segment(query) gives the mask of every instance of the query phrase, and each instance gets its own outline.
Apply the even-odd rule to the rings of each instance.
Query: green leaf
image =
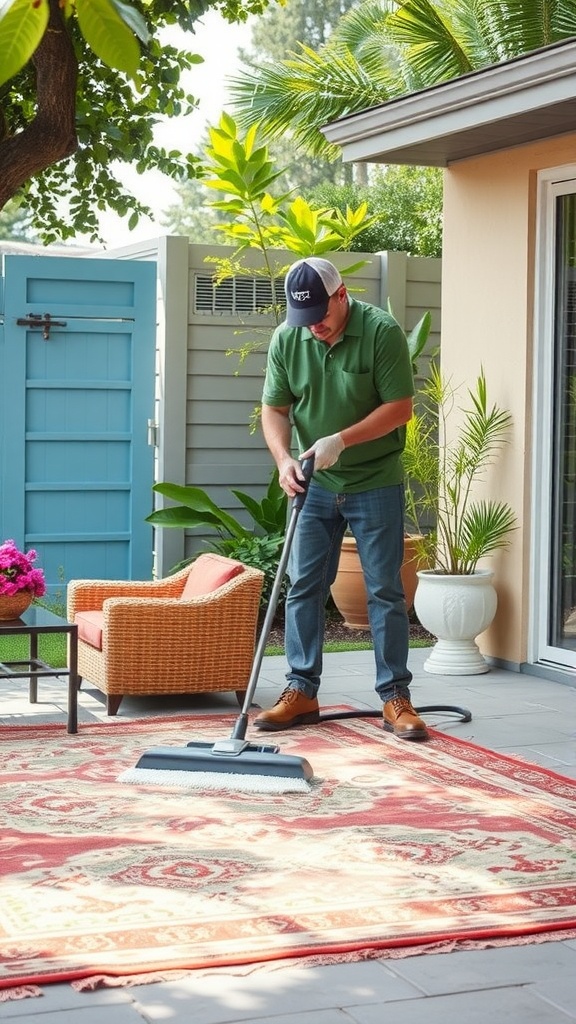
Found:
[[[226,200],[214,201],[209,204],[212,208],[236,214],[243,214],[245,209],[244,203],[239,199],[234,200]]]
[[[425,346],[429,336],[431,328],[431,312],[427,311],[407,336],[408,347],[414,372],[416,372],[418,358],[421,354]],[[389,304],[389,311],[392,312]]]
[[[169,508],[156,510],[147,517],[145,521],[160,526],[173,528],[190,529],[200,526],[212,526],[216,527],[220,525],[218,517],[212,516],[207,512],[200,513],[183,506]]]
[[[268,193],[265,193],[260,200],[260,208],[264,214],[275,215],[278,211],[279,204],[278,200]]]
[[[257,525],[262,526],[262,512],[260,503],[247,494],[237,490],[232,490],[232,492],[250,513],[254,521]]]
[[[478,559],[508,545],[510,532],[516,528],[516,517],[512,510],[505,502],[489,500],[471,504],[462,520],[462,532],[463,554],[474,568]]]
[[[286,495],[284,495],[284,500],[280,503],[269,498],[264,498],[261,505],[262,511],[262,524],[266,532],[281,531],[285,530],[286,524],[286,514],[287,506]]]
[[[27,64],[34,53],[44,34],[48,23],[49,9],[47,0],[38,0],[37,5],[30,0],[15,0],[11,3],[6,0],[0,7],[0,86],[8,81]]]
[[[260,503],[250,496],[237,490],[231,491],[250,513],[255,523],[262,529],[265,534],[276,534],[281,533],[285,530],[286,522],[287,496],[279,487],[277,470],[275,470],[266,495]]]
[[[253,153],[253,147],[254,147],[258,131],[258,124],[251,126],[246,135],[244,144],[246,153],[249,158]]]
[[[141,13],[131,4],[123,3],[122,0],[110,0],[122,19],[129,27],[133,32],[144,44],[148,44],[150,38],[150,34],[145,20]],[[198,60],[202,61],[201,56]]]
[[[242,537],[249,532],[233,517],[217,506],[201,488],[167,483],[155,484],[153,490],[175,501],[179,502],[198,513],[202,513],[207,517],[205,521],[212,525],[215,519],[233,536]]]
[[[351,264],[340,268],[341,275],[344,277],[356,273],[371,262],[367,260],[361,260]]]
[[[224,111],[221,116],[220,122],[220,126],[221,130],[226,131],[232,138],[236,137],[236,124],[233,118]]]
[[[84,37],[95,54],[108,66],[124,72],[131,77],[135,76],[140,59],[140,48],[133,32],[119,12],[118,5],[114,0],[77,0],[76,6],[79,25]]]

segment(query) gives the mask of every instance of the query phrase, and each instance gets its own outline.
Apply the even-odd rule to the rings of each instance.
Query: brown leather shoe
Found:
[[[399,738],[409,740],[424,740],[429,739],[429,734],[425,723],[417,714],[411,704],[410,700],[404,697],[397,696],[384,704],[383,709],[383,730],[392,732]]]
[[[293,726],[315,724],[319,722],[319,705],[316,698],[309,699],[300,691],[288,688],[281,695],[275,706],[271,709],[260,713],[254,720],[255,727],[262,730],[271,731],[277,731],[289,728]]]

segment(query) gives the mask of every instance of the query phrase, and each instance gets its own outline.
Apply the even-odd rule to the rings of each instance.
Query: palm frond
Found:
[[[423,85],[429,85],[467,73],[473,69],[473,65],[460,40],[454,33],[453,27],[440,11],[439,5],[427,0],[407,0],[387,20],[386,27],[389,38],[404,49],[404,59],[419,76]]]
[[[462,566],[460,571],[465,572],[473,571],[479,559],[510,544],[510,532],[516,528],[516,516],[506,503],[498,501],[482,501],[470,505],[462,519],[460,533]]]
[[[558,0],[554,5],[555,13],[550,33],[550,42],[555,42],[570,36],[576,35],[576,12],[574,0]],[[537,6],[541,6],[548,7],[544,0],[538,0]]]
[[[320,126],[344,114],[383,102],[390,97],[384,81],[374,81],[349,50],[341,49],[338,54],[325,55],[326,47],[318,53],[303,45],[299,54],[292,54],[290,58],[274,65],[263,65],[257,70],[246,70],[229,81],[229,91],[238,122],[244,127],[265,122],[267,134],[270,138],[282,138],[288,131],[308,153],[332,157],[340,156],[339,148],[329,144],[319,130]]]
[[[468,465],[475,473],[478,468],[489,465],[497,453],[506,442],[505,434],[511,424],[511,414],[495,405],[488,410],[486,380],[482,371],[477,380],[475,390],[469,390],[469,396],[473,407],[465,410],[465,421],[461,431],[460,457],[462,466]]]
[[[503,61],[539,48],[576,34],[576,6],[573,0],[531,0],[530,4],[522,0],[484,0],[480,4],[477,0],[478,14],[478,22],[487,37],[493,41],[497,54],[494,60]]]
[[[350,51],[372,81],[385,83],[389,95],[396,95],[418,86],[406,79],[397,45],[390,38],[387,32],[387,20],[397,7],[397,0],[366,0],[352,8],[340,19],[329,42],[330,52],[338,53],[341,49]]]

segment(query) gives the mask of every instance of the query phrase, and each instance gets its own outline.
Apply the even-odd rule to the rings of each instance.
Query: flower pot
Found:
[[[369,629],[367,610],[367,597],[363,574],[354,536],[345,536],[342,543],[338,571],[331,589],[331,594],[335,604],[343,618],[347,627],[365,630]]]
[[[331,590],[331,595],[347,627],[365,630],[369,628],[367,608],[367,596],[364,578],[357,549],[355,538],[350,536],[344,536],[337,575]],[[413,538],[407,535],[404,541],[404,558],[401,572],[402,582],[408,610],[412,607],[417,584],[417,558]]]
[[[13,595],[0,594],[0,621],[5,621],[19,618],[32,602],[33,596],[30,591],[22,590]]]
[[[442,675],[468,675],[485,673],[490,670],[474,639],[489,626],[495,616],[497,605],[497,595],[492,582],[494,572],[487,570],[479,570],[469,575],[448,575],[429,570],[421,570],[417,572],[418,581],[414,605],[416,614],[422,626],[438,639],[423,667],[430,673]]]

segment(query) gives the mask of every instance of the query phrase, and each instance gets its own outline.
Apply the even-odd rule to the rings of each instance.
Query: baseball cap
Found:
[[[309,257],[298,261],[289,268],[285,281],[285,288],[287,304],[286,322],[289,327],[309,326],[319,322],[326,316],[329,299],[342,284],[342,277],[335,266],[327,260],[317,257]]]

